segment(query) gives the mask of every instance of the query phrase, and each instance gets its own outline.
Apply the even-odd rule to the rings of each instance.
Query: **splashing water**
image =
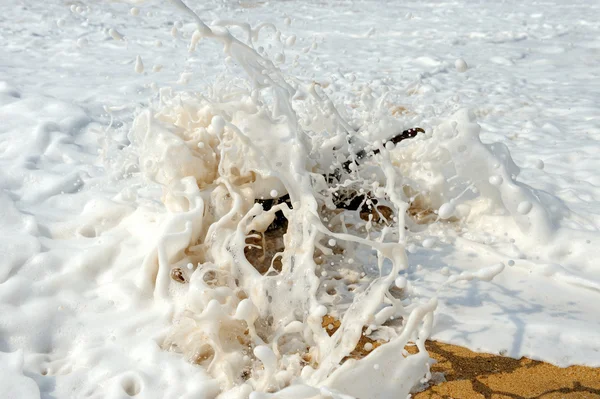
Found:
[[[247,79],[217,84],[209,94],[174,93],[169,89],[161,89],[159,103],[137,115],[129,135],[143,175],[164,187],[163,203],[170,213],[155,250],[147,256],[138,283],[156,299],[175,305],[173,327],[162,342],[163,349],[181,353],[190,361],[202,365],[220,384],[223,398],[296,398],[329,397],[392,398],[403,397],[428,376],[429,358],[423,345],[430,332],[437,300],[419,298],[401,274],[409,267],[405,247],[423,223],[457,224],[477,215],[495,215],[510,218],[531,240],[547,240],[554,232],[552,219],[533,190],[515,180],[519,172],[504,145],[483,145],[472,113],[463,109],[427,133],[395,147],[378,140],[366,147],[379,151],[347,171],[342,168],[373,137],[388,137],[404,126],[384,108],[382,100],[362,103],[370,112],[356,131],[317,84],[286,75],[274,63],[254,49],[264,24],[255,29],[228,21],[208,26],[180,0],[171,1],[195,20],[198,28],[192,39],[192,49],[202,40],[215,40],[246,71]],[[338,197],[364,195],[364,205],[357,210],[335,209]],[[492,278],[503,270],[502,263],[449,281]],[[285,195],[291,199],[265,210],[257,201]],[[237,39],[226,27],[233,25],[246,29],[247,42]],[[274,229],[270,227],[280,211],[287,221]],[[417,354],[407,354],[406,345],[417,346]]]

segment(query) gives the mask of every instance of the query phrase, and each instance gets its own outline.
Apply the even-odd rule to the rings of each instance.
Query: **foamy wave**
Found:
[[[157,299],[168,301],[185,287],[182,300],[177,302],[173,328],[162,344],[164,349],[182,353],[189,361],[202,365],[220,382],[223,391],[243,395],[253,392],[274,392],[290,386],[325,387],[361,397],[361,392],[396,393],[400,386],[388,383],[389,374],[402,376],[405,393],[427,375],[428,361],[422,342],[428,337],[435,300],[422,306],[409,287],[397,288],[396,277],[408,265],[404,249],[407,234],[418,231],[420,223],[451,222],[447,228],[486,214],[510,217],[526,234],[532,229],[548,229],[550,223],[533,190],[513,182],[518,171],[504,147],[482,145],[472,114],[462,110],[426,137],[422,136],[393,148],[376,142],[380,152],[351,173],[345,173],[337,185],[329,186],[322,175],[332,170],[323,160],[336,159],[338,166],[346,161],[332,152],[323,156],[322,135],[308,130],[291,131],[288,118],[274,119],[248,88],[221,88],[218,97],[202,97],[162,90],[159,104],[136,117],[130,136],[139,153],[140,168],[146,177],[164,186],[163,201],[170,214],[155,254],[149,255],[140,281]],[[334,198],[342,192],[360,194],[359,188],[371,199],[391,210],[387,224],[357,210],[331,210]],[[290,194],[292,207],[284,202],[266,211],[256,200]],[[283,211],[288,224],[270,231],[277,210]],[[365,276],[365,267],[375,260],[380,276]],[[409,341],[420,347],[417,355],[402,354]],[[351,383],[359,375],[373,374],[369,379],[377,384]],[[527,200],[531,204],[526,221],[518,208]],[[309,140],[311,151],[297,138],[301,133]],[[502,270],[496,267],[489,279]],[[375,371],[384,367],[385,375]],[[369,257],[374,249],[377,259]]]
[[[203,366],[219,381],[224,397],[271,397],[312,397],[320,393],[340,397],[346,394],[362,397],[401,397],[429,376],[424,340],[429,337],[436,297],[423,301],[400,273],[409,267],[405,248],[423,224],[436,224],[449,231],[489,218],[502,218],[536,240],[547,240],[554,232],[552,220],[533,189],[515,181],[519,171],[503,144],[483,145],[473,114],[463,109],[431,130],[397,146],[384,140],[370,143],[368,137],[385,137],[401,124],[381,99],[362,96],[357,106],[366,111],[362,127],[355,131],[332,102],[316,86],[285,75],[271,62],[252,48],[260,30],[248,35],[248,43],[242,43],[224,29],[208,27],[180,1],[175,1],[199,24],[191,47],[203,38],[219,41],[248,74],[248,81],[222,81],[202,96],[162,89],[158,103],[138,115],[129,134],[143,175],[164,187],[163,202],[169,213],[155,251],[148,255],[138,282],[158,300],[175,304],[173,327],[162,343],[163,349],[181,353],[187,360]],[[451,280],[490,279],[502,271],[502,264]],[[337,206],[343,199],[363,201],[357,208]],[[270,208],[260,204],[284,196],[290,200],[275,200]],[[406,345],[417,345],[416,355],[407,353]]]

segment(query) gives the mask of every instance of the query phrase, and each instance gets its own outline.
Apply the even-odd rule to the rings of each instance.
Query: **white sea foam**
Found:
[[[547,211],[532,189],[515,181],[518,171],[504,145],[482,145],[473,115],[464,109],[434,129],[432,137],[421,137],[399,148],[374,144],[382,152],[357,171],[343,176],[342,186],[371,189],[375,198],[388,204],[399,217],[394,224],[377,232],[370,221],[365,226],[371,238],[364,238],[355,222],[349,225],[339,217],[356,218],[358,212],[343,212],[326,225],[322,223],[339,188],[328,188],[321,174],[346,161],[343,150],[352,150],[351,142],[362,139],[329,101],[323,99],[316,89],[282,73],[271,61],[253,50],[260,30],[247,28],[249,43],[242,43],[226,30],[208,27],[181,1],[173,1],[196,20],[198,28],[192,39],[192,52],[202,38],[220,41],[227,56],[231,56],[246,72],[248,81],[214,87],[212,96],[199,96],[162,90],[159,104],[137,116],[130,135],[134,147],[139,149],[140,171],[165,188],[164,203],[171,215],[155,253],[147,261],[140,283],[153,292],[156,300],[171,301],[170,286],[176,283],[168,277],[183,264],[199,264],[184,280],[190,280],[186,297],[175,309],[175,324],[162,346],[184,354],[187,359],[205,366],[227,392],[277,391],[291,385],[324,386],[358,397],[406,396],[429,370],[423,340],[429,336],[435,300],[421,306],[414,299],[396,300],[390,290],[408,264],[404,250],[407,240],[406,211],[419,202],[423,213],[441,208],[440,217],[448,220],[455,212],[461,220],[485,214],[504,215],[531,239],[545,243],[555,231]],[[243,252],[249,235],[264,233],[279,208],[289,220],[280,254],[280,271],[271,266],[263,276]],[[368,254],[368,249],[376,250],[380,275],[350,294],[347,281],[332,280],[328,274],[353,271],[344,261],[348,253]],[[372,334],[383,334],[386,343],[361,360],[345,360],[358,345],[365,328]],[[265,212],[254,200],[276,196],[272,192],[289,193],[292,209],[286,203]],[[488,281],[503,270],[495,267],[450,278],[449,282],[477,278]],[[368,127],[371,135],[381,137],[394,122],[390,116],[381,115],[379,125]],[[330,338],[321,324],[326,314],[340,320],[340,326]],[[420,351],[403,361],[398,355],[411,339]],[[323,246],[323,240],[333,247],[342,242],[339,255]],[[524,219],[521,204],[527,201],[530,215]],[[315,115],[308,124],[303,124],[301,114]],[[428,238],[422,246],[432,248],[435,240]],[[387,325],[390,320],[400,320],[394,328]]]
[[[404,397],[429,375],[424,341],[429,335],[491,351],[505,350],[511,356],[529,355],[567,365],[574,361],[594,363],[595,334],[589,320],[575,319],[569,329],[551,325],[535,313],[538,291],[506,289],[534,284],[561,287],[544,301],[550,306],[600,292],[592,247],[597,238],[590,224],[567,209],[557,198],[522,182],[521,173],[505,144],[482,142],[479,121],[485,110],[446,109],[441,116],[424,108],[418,114],[396,106],[384,78],[363,84],[360,58],[354,70],[308,77],[287,69],[303,62],[290,47],[319,51],[329,44],[320,40],[306,41],[301,27],[291,34],[270,23],[218,20],[206,25],[180,1],[173,1],[187,13],[161,36],[145,35],[173,15],[168,4],[142,13],[126,7],[109,19],[102,5],[72,7],[73,15],[62,15],[61,32],[84,14],[90,24],[101,19],[109,34],[81,38],[80,57],[91,57],[100,48],[126,52],[122,39],[137,52],[110,65],[126,78],[112,82],[104,97],[127,105],[106,107],[112,123],[97,116],[94,104],[88,108],[0,83],[1,151],[0,155],[2,263],[0,275],[2,394],[9,397],[183,398],[352,398]],[[405,89],[411,96],[432,94],[453,63],[423,55],[415,64],[435,70]],[[339,196],[368,194],[378,207],[369,213],[334,208]],[[170,41],[190,51],[191,67],[182,72],[159,56],[172,47]],[[384,141],[402,130],[420,125],[427,131],[397,145]],[[380,151],[344,173],[342,165],[363,148]],[[227,67],[200,89],[196,82],[207,64]],[[361,40],[380,40],[387,32],[364,25],[353,30]],[[171,74],[172,89],[143,71],[142,57],[158,74]],[[143,85],[158,92],[151,104],[136,105],[132,93],[149,93]],[[287,194],[291,199],[265,211],[258,201]],[[540,169],[557,167],[537,153],[530,163]],[[279,211],[284,213],[288,226],[267,231]],[[533,313],[527,323],[517,324],[514,308]],[[77,86],[70,93],[78,104],[88,103]],[[583,300],[576,303],[578,313],[594,315]],[[215,46],[226,54],[214,59],[208,55]],[[469,60],[469,80],[480,66]],[[555,135],[558,127],[544,123],[544,131]],[[145,33],[136,37],[136,27],[147,23]],[[487,303],[472,293],[485,289]],[[405,346],[417,346],[417,354],[408,355]],[[338,170],[340,183],[327,181]],[[136,17],[121,24],[120,15]],[[455,309],[466,302],[469,312]],[[165,43],[158,50],[148,43]]]

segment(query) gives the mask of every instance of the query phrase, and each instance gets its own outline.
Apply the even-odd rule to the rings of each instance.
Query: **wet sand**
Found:
[[[443,373],[446,381],[430,387],[424,391],[413,395],[414,399],[471,399],[483,398],[502,399],[506,398],[515,399],[559,399],[600,398],[600,369],[581,366],[575,366],[560,368],[547,363],[524,358],[518,360],[497,355],[476,353],[465,348],[432,341],[428,341],[427,346],[430,356],[438,361],[431,369],[435,379],[441,375],[434,373]]]

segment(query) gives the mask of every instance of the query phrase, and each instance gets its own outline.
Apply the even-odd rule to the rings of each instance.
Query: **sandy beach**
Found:
[[[433,386],[413,396],[416,399],[439,399],[444,398],[465,399],[485,398],[502,399],[506,398],[521,399],[541,398],[545,399],[564,398],[572,399],[585,398],[600,398],[600,368],[577,366],[562,368],[547,363],[526,358],[516,359],[490,354],[477,353],[462,347],[429,340],[427,346],[430,356],[438,362],[431,369],[432,373],[443,373],[446,381]],[[441,375],[434,375],[434,380]]]

